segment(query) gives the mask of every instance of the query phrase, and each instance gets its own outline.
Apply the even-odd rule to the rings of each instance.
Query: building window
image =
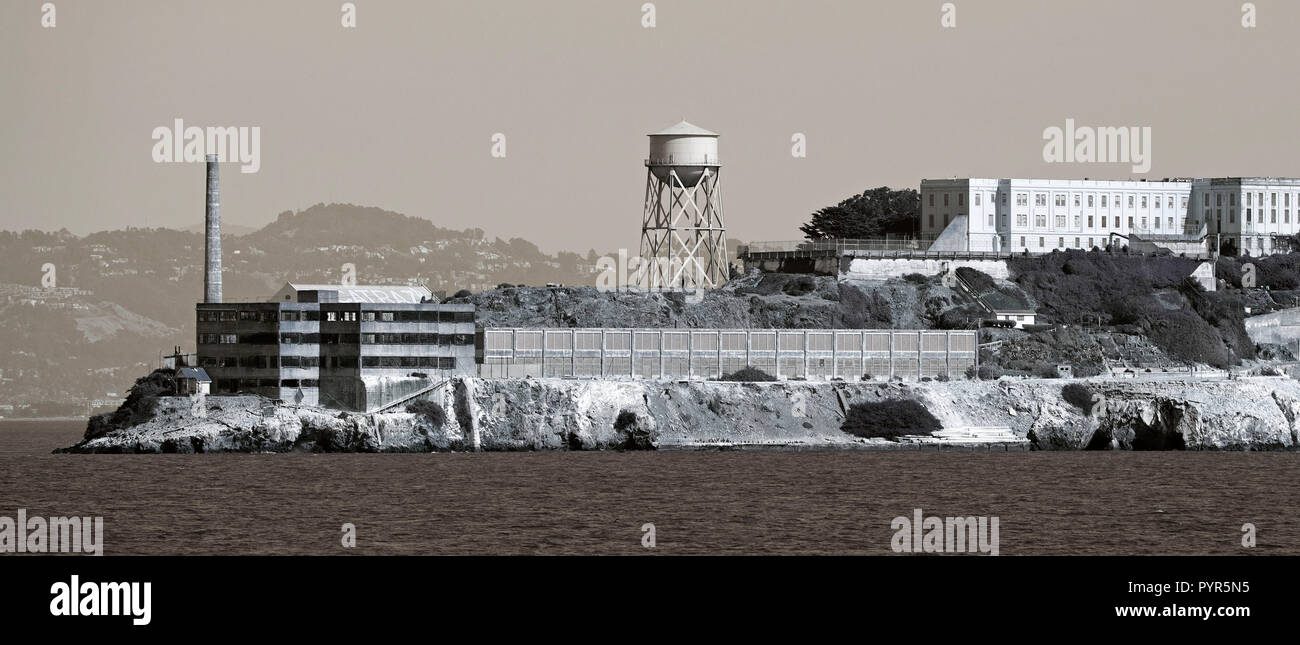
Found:
[[[1075,249],[1080,248],[1080,238],[1075,236],[1074,241],[1074,245]]]
[[[1130,209],[1134,207],[1134,196],[1132,195],[1128,195],[1127,201],[1127,205]]]
[[[1004,193],[1000,193],[1001,197],[1001,201],[1002,205],[1006,205],[1007,203],[1007,196],[1005,192]]]
[[[1040,207],[1046,206],[1046,194],[1035,194],[1035,206]]]
[[[1087,224],[1088,228],[1093,228],[1094,226],[1094,216],[1090,215],[1087,218]]]
[[[1108,196],[1102,194],[1101,199],[1101,207],[1103,208],[1107,208],[1108,206]]]
[[[333,322],[337,321],[337,312],[330,311],[326,313],[326,322]]]
[[[929,206],[933,207],[935,205],[934,202],[934,195],[932,192],[929,196]]]
[[[1148,208],[1148,200],[1147,196],[1143,195],[1141,198],[1140,203],[1140,207],[1144,209]]]
[[[1089,237],[1091,238],[1087,238],[1088,249],[1089,248],[1090,249],[1094,247],[1094,238]]]
[[[1046,215],[1039,213],[1035,215],[1035,227],[1042,228],[1046,226]]]
[[[1039,248],[1045,248],[1045,238],[1040,236],[1038,240],[1039,244]]]
[[[960,193],[959,195],[958,193],[958,206],[963,206],[964,204],[964,198],[965,194],[964,193]]]
[[[1270,223],[1277,223],[1277,208],[1272,208],[1271,211]]]
[[[976,192],[978,193],[974,193],[974,205],[978,206],[981,205],[981,198],[980,193]]]
[[[1073,195],[1073,206],[1077,208],[1081,206],[1081,196],[1077,193]]]
[[[1057,228],[1065,228],[1065,216],[1058,214],[1055,219]]]
[[[995,223],[994,220],[994,215],[993,213],[989,213],[987,217],[988,225],[989,227],[993,227]]]
[[[1236,204],[1236,193],[1231,193],[1229,196],[1229,205],[1231,206],[1235,206]]]
[[[1129,216],[1127,222],[1129,230],[1130,229],[1134,228],[1134,218],[1133,216]]]
[[[1173,217],[1169,217],[1167,218],[1168,228],[1173,229],[1174,227],[1174,219]]]
[[[1188,197],[1183,195],[1180,199],[1180,208],[1184,210],[1188,207]]]
[[[1024,236],[1020,236],[1020,245],[1022,248],[1026,246],[1026,239]]]
[[[220,344],[237,344],[238,340],[236,334],[221,334],[219,340]]]
[[[1065,239],[1064,237],[1060,237],[1059,239],[1058,237],[1058,248],[1064,248],[1065,246]]]
[[[945,193],[943,196],[943,203],[944,207],[949,206],[949,194]]]
[[[1253,199],[1252,200],[1253,194],[1248,192],[1245,194],[1246,198],[1246,205],[1248,206],[1252,205]]]
[[[1089,208],[1093,208],[1094,206],[1094,195],[1090,194],[1087,197],[1087,207]]]
[[[1058,207],[1065,207],[1065,194],[1056,194],[1055,197],[1055,205]]]
[[[934,227],[934,222],[935,222],[933,213],[928,214],[928,226],[932,228]]]
[[[1021,214],[1017,214],[1017,227],[1024,227],[1028,225],[1027,215],[1023,213],[1019,213]]]
[[[1107,216],[1102,215],[1100,219],[1100,226],[1103,228],[1107,227]]]
[[[1018,193],[1016,196],[1016,206],[1027,206],[1028,202],[1027,199],[1027,195],[1023,193]]]

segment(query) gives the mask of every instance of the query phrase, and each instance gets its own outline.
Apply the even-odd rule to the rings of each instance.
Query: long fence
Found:
[[[857,380],[866,375],[879,379],[960,378],[977,363],[977,331],[890,330],[706,329],[557,328],[549,329],[490,328],[484,330],[480,376],[493,378],[715,379],[750,365],[779,378],[834,379]]]

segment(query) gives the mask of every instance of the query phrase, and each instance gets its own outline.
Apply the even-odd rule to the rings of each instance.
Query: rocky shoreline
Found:
[[[128,427],[88,433],[86,440],[59,452],[89,453],[326,452],[398,452],[701,449],[1060,450],[1296,450],[1300,425],[1300,382],[1287,377],[1253,377],[1229,380],[1167,381],[1037,379],[909,383],[788,381],[765,383],[629,381],[554,379],[505,380],[460,378],[430,396],[446,411],[443,420],[409,412],[355,413],[271,403],[258,397],[158,397],[151,419]],[[921,403],[944,427],[930,436],[906,436],[896,440],[857,437],[840,429],[851,404],[905,398]],[[1083,385],[1096,402],[1086,410],[1066,400],[1061,391],[1068,382]]]

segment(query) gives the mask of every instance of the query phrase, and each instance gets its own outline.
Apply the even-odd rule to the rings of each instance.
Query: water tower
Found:
[[[650,153],[647,162],[647,184],[642,229],[641,256],[649,265],[644,285],[649,287],[716,288],[727,281],[729,272],[719,179],[718,134],[683,121],[662,131],[650,134]]]

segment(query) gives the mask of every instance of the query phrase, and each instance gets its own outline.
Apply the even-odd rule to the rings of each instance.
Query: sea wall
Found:
[[[1300,425],[1300,383],[1284,376],[1204,382],[1079,381],[1095,403],[1086,411],[1062,398],[1062,380],[955,381],[918,383],[804,382],[751,383],[462,378],[430,395],[446,412],[443,423],[406,412],[368,414],[269,404],[247,397],[208,397],[201,407],[185,397],[160,398],[153,420],[93,438],[67,450],[74,452],[397,452],[724,448],[869,449],[943,448],[1076,450],[1101,449],[1293,450]],[[851,436],[840,429],[852,403],[906,398],[921,402],[945,427],[939,439],[897,442]]]
[[[845,265],[840,275],[840,279],[865,280],[885,280],[915,273],[928,276],[940,274],[945,268],[954,270],[958,268],[965,267],[980,271],[996,279],[1009,279],[1009,269],[1005,260],[969,260],[955,259],[951,260],[931,259],[846,258]]]

